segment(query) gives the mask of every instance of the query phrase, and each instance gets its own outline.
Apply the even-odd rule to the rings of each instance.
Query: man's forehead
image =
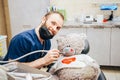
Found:
[[[61,18],[61,19],[63,18],[59,15],[61,14],[54,13],[52,14],[51,14],[47,17],[50,18]]]
[[[58,24],[62,26],[63,22],[63,21],[62,17],[58,14],[54,13],[54,14],[49,15],[48,20],[54,21]]]

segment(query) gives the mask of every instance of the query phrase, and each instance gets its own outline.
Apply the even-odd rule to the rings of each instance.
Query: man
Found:
[[[36,68],[40,68],[42,67],[50,64],[54,61],[58,59],[59,55],[59,50],[55,49],[50,50],[49,49],[50,49],[51,45],[50,39],[52,39],[62,27],[63,26],[64,18],[62,14],[58,12],[55,11],[47,13],[44,17],[43,17],[41,22],[39,26],[34,29],[23,32],[19,34],[14,37],[13,38],[10,43],[8,50],[8,52],[4,59],[4,61],[8,60],[15,59],[28,53],[33,51],[40,50],[49,50],[48,52],[46,53],[41,53],[43,52],[39,53],[33,54],[19,60],[18,62],[20,62],[32,67]]]

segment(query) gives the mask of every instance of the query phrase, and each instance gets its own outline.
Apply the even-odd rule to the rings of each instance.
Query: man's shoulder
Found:
[[[18,34],[18,36],[28,36],[36,34],[35,33],[34,29],[29,30],[25,31],[24,31]]]
[[[16,35],[11,39],[11,43],[18,43],[16,44],[20,43],[24,43],[23,44],[27,42],[29,43],[29,42],[33,40],[31,39],[33,39],[35,34],[33,28],[32,30],[28,30],[20,33]]]
[[[13,39],[20,39],[25,38],[23,39],[27,38],[25,39],[32,37],[35,33],[33,28],[32,30],[30,30],[24,31],[14,36]]]

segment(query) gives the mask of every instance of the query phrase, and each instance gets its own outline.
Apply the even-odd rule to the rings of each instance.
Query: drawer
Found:
[[[5,56],[7,52],[7,48],[6,39],[8,37],[4,36],[1,36],[0,34],[0,56],[3,57]]]
[[[0,56],[4,55],[3,54],[2,50],[1,52],[0,50]]]
[[[0,48],[2,46],[2,42],[0,42]]]

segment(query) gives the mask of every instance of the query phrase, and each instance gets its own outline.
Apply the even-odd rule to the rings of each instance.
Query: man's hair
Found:
[[[46,14],[45,13],[45,17],[48,18],[48,16],[50,16],[52,14],[59,14],[64,21],[64,17],[63,14],[57,11],[51,11]]]

